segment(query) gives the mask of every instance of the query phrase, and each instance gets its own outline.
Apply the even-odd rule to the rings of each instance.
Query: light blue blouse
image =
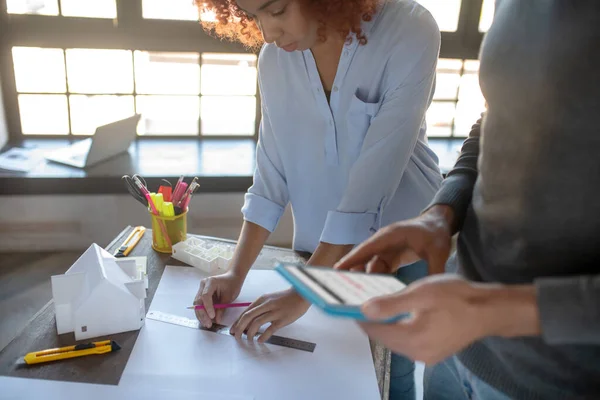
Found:
[[[429,203],[441,183],[437,157],[427,146],[425,114],[433,96],[436,66],[440,43],[439,29],[430,13],[412,0],[386,0],[371,21],[361,24],[369,43],[361,46],[355,39],[344,47],[328,104],[311,50],[288,53],[272,44],[264,45],[259,58],[259,83],[262,101],[262,116],[253,186],[247,192],[242,210],[245,219],[273,232],[287,204],[291,203],[294,219],[294,250],[314,252],[320,241],[335,244],[359,244],[382,226],[418,215]]]

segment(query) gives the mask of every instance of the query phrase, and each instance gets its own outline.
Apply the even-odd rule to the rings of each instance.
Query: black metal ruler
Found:
[[[198,329],[215,333],[232,336],[229,332],[230,327],[223,325],[214,323],[210,328],[206,328],[200,325],[200,321],[158,311],[149,311],[146,317],[150,319],[186,327],[194,329]],[[273,335],[265,342],[274,345],[281,346],[298,350],[310,352],[314,352],[316,345],[315,343],[300,340],[296,339]]]

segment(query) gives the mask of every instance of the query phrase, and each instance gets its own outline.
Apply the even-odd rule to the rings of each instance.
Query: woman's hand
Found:
[[[271,337],[275,331],[294,322],[304,314],[309,309],[310,304],[306,301],[292,289],[264,295],[259,298],[249,306],[233,325],[230,331],[236,338],[240,338],[245,331],[249,339],[253,339],[263,324],[270,323],[270,326],[262,333],[258,339],[259,343],[263,343]]]
[[[225,303],[232,303],[238,296],[243,285],[244,277],[230,271],[223,274],[203,279],[201,283],[193,304],[196,305],[204,305],[204,309],[196,309],[195,312],[198,319],[205,328],[211,328],[213,321],[220,324],[224,309],[214,309],[214,304]]]

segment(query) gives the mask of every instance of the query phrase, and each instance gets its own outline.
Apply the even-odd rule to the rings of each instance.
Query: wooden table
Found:
[[[73,332],[57,336],[53,301],[50,301],[31,319],[23,330],[0,353],[0,375],[41,379],[117,385],[124,370],[130,354],[133,349],[139,330],[109,336],[114,340],[122,347],[120,351],[99,357],[89,357],[75,358],[66,362],[48,363],[30,367],[17,366],[16,360],[29,352],[74,344],[75,340]],[[166,265],[186,265],[165,254],[161,254],[152,250],[151,245],[152,232],[149,229],[132,252],[130,256],[147,256],[147,272],[149,283],[145,303],[148,310]],[[388,400],[391,355],[388,350],[372,342],[371,347],[380,392],[384,400]],[[105,248],[112,254],[133,228],[128,226]],[[281,252],[282,257],[293,254],[292,249],[270,248]]]

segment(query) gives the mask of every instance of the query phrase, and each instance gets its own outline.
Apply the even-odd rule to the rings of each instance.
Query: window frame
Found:
[[[117,20],[108,19],[77,17],[62,17],[61,12],[61,4],[58,0],[59,16],[16,14],[7,14],[7,1],[0,0],[0,84],[10,142],[20,142],[26,139],[49,139],[54,138],[78,140],[88,135],[43,135],[22,133],[13,63],[12,46],[60,48],[119,49],[159,52],[198,52],[200,66],[202,61],[201,53],[250,53],[240,44],[216,39],[205,32],[197,21],[188,21],[145,19],[142,16],[142,0],[116,0],[117,12]],[[477,59],[484,33],[479,32],[479,24],[483,0],[462,0],[457,30],[453,32],[442,32],[440,58],[463,59]],[[199,139],[258,139],[261,110],[260,94],[257,86],[255,131],[254,135],[201,135],[201,118],[199,118]],[[153,135],[138,136],[143,139],[172,139],[197,137],[192,135]],[[452,139],[456,136],[442,137],[429,136],[430,139]],[[133,97],[138,94],[134,84]],[[69,96],[68,86],[64,95]]]

